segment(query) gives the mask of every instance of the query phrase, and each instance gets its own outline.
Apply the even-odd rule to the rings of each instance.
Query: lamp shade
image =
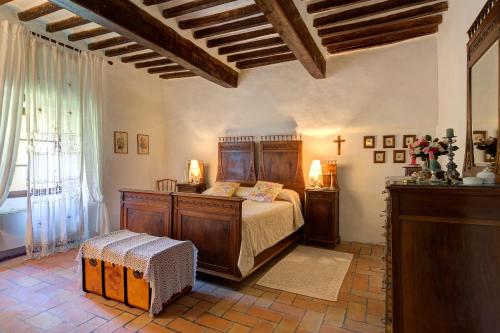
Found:
[[[313,160],[311,164],[310,170],[309,173],[309,180],[312,186],[316,188],[320,186],[320,179],[322,175],[322,169],[320,160]]]
[[[191,160],[189,163],[189,171],[188,169],[189,182],[199,183],[202,177],[202,171],[200,166],[200,162],[197,160]]]

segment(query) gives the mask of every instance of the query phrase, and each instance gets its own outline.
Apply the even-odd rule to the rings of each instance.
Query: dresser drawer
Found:
[[[327,200],[332,201],[334,196],[334,192],[332,192],[308,191],[307,194],[308,199],[311,200]]]

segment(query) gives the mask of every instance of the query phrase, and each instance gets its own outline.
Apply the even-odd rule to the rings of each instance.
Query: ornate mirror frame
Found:
[[[467,46],[468,55],[467,68],[467,98],[468,102],[467,107],[467,133],[465,159],[463,172],[465,176],[474,176],[485,168],[480,166],[476,166],[474,160],[474,152],[472,116],[472,89],[471,85],[472,73],[472,68],[479,60],[500,37],[500,0],[487,0],[486,4],[468,31],[469,39]],[[495,171],[497,183],[500,183],[500,138],[497,138],[497,153],[495,163]],[[500,87],[499,89],[499,130],[500,128]],[[500,60],[500,51],[499,53],[499,62]],[[500,69],[499,71],[499,80],[500,78]],[[500,42],[498,47],[500,48]]]

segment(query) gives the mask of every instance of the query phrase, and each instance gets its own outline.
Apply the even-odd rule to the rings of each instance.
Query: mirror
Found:
[[[472,134],[474,162],[476,166],[486,166],[494,164],[497,151],[497,144],[499,129],[499,100],[498,96],[499,88],[499,43],[497,39],[473,66],[470,73],[471,77],[471,108]]]

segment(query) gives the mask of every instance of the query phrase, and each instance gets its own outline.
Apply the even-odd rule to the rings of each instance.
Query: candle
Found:
[[[450,128],[446,129],[446,137],[451,138],[455,136],[454,134],[454,130],[453,128]]]

